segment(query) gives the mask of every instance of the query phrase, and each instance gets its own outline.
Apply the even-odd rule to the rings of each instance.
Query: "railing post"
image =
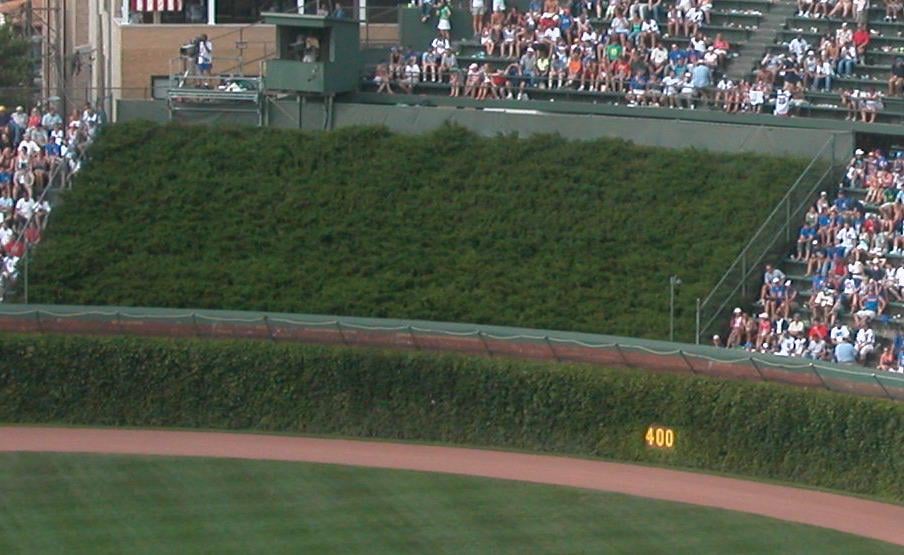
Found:
[[[747,271],[746,248],[741,255],[741,289],[742,297],[747,298],[747,285],[746,281]]]
[[[786,220],[785,224],[786,236],[786,242],[790,242],[791,238],[791,198],[789,195],[786,199]]]
[[[825,381],[816,369],[815,364],[811,363],[810,362],[810,367],[813,372],[817,377],[822,384],[825,389],[831,391],[831,390]]]
[[[416,339],[416,336],[414,332],[413,328],[410,324],[408,327],[408,331],[411,337],[412,342],[416,350],[421,350],[419,345]]]
[[[200,329],[197,322],[196,313],[192,312],[192,320],[195,331],[197,337],[201,337]]]
[[[263,316],[263,320],[268,332],[268,335],[271,340],[275,342],[276,341],[276,337],[274,336],[273,331],[270,325],[268,316],[266,314]]]
[[[682,358],[687,365],[692,374],[696,374],[697,373],[694,368],[693,366],[685,354],[683,350],[679,350],[679,353]]]
[[[876,382],[887,396],[892,400],[896,400],[895,399],[888,391],[878,378],[874,372],[872,376]]]
[[[696,299],[696,319],[695,328],[696,332],[695,339],[695,344],[700,345],[701,331],[700,327],[701,323],[701,300],[698,296]]]
[[[126,335],[123,325],[122,320],[121,313],[117,311],[116,316],[116,320],[117,328],[118,328],[121,335]]]
[[[342,330],[341,324],[339,320],[337,320],[336,323],[336,327],[339,333],[341,338],[344,345],[348,345],[348,342],[344,333]]]
[[[483,336],[483,332],[479,330],[478,330],[477,334],[484,348],[489,356],[492,357],[493,355],[492,351],[489,348],[488,344]]]
[[[551,342],[548,335],[543,337],[552,354],[554,359],[558,362],[561,362],[561,359],[560,359]]]
[[[40,312],[39,310],[35,310],[35,316],[36,320],[37,328],[40,332],[44,331],[43,327],[43,323],[40,317]]]
[[[26,241],[25,245],[25,249],[24,274],[24,303],[27,304],[29,303],[29,253],[30,250]]]
[[[751,364],[763,382],[767,381],[758,365],[757,364],[754,358],[755,357],[750,357],[749,360]]]
[[[615,342],[615,347],[622,360],[626,367],[630,367],[632,366],[628,361],[623,352],[619,344]]]

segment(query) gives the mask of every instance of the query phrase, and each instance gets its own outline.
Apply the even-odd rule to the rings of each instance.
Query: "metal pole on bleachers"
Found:
[[[696,299],[696,309],[695,344],[699,345],[701,332],[700,328],[701,322],[701,300],[698,296]]]
[[[24,271],[24,303],[28,305],[29,299],[29,255],[30,249],[26,246],[25,252]]]
[[[674,306],[675,288],[683,282],[677,276],[673,275],[669,277],[670,289],[669,287],[670,297],[669,305],[670,303],[669,326],[669,339],[672,343],[674,340]]]

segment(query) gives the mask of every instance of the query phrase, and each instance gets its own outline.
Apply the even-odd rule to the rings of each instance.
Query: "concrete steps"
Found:
[[[764,11],[757,30],[751,34],[747,41],[744,49],[729,67],[727,73],[732,80],[740,80],[748,78],[765,53],[767,48],[775,43],[779,34],[784,28],[786,20],[796,13],[796,4],[787,2],[775,2],[768,11]]]

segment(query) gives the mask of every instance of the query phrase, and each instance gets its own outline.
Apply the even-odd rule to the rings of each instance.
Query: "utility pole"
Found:
[[[675,290],[682,282],[678,276],[672,275],[669,279],[669,297],[670,295],[669,304],[669,340],[673,342],[674,340],[674,306]]]

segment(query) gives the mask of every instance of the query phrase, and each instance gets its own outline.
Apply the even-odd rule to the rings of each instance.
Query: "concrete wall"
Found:
[[[357,125],[384,125],[394,131],[404,133],[422,133],[448,122],[463,126],[477,133],[488,136],[516,133],[525,136],[541,133],[555,133],[569,139],[621,138],[642,145],[678,148],[689,147],[720,152],[736,152],[743,151],[777,155],[789,155],[811,158],[831,137],[835,136],[835,152],[839,160],[848,158],[853,148],[853,133],[819,129],[789,128],[673,120],[582,115],[519,113],[433,107],[405,106],[381,106],[339,103],[334,118],[334,127]]]
[[[355,103],[337,103],[332,120],[333,128],[363,125],[383,125],[396,132],[414,134],[426,132],[448,123],[459,125],[485,136],[515,133],[522,136],[537,134],[557,134],[569,139],[586,140],[605,137],[623,139],[642,145],[675,148],[694,148],[719,152],[749,152],[811,158],[833,137],[836,161],[846,160],[854,147],[854,134],[846,131],[675,120],[606,116],[536,113],[412,106],[392,106]],[[326,116],[323,103],[313,100],[287,99],[268,102],[266,119],[272,127],[323,130]],[[146,119],[165,122],[168,118],[168,111],[164,102],[124,102],[119,102],[119,120]],[[205,116],[197,121],[211,123],[229,121]],[[831,149],[826,149],[825,157],[831,159]]]

